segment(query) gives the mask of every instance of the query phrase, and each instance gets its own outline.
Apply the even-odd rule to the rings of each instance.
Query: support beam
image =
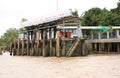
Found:
[[[17,42],[18,47],[17,48],[17,55],[20,55],[20,39],[18,39]]]
[[[40,46],[40,30],[38,30],[37,34],[38,32],[37,37],[38,37],[37,40],[37,48],[36,55],[40,55],[41,53],[40,52],[40,48],[39,50]]]
[[[35,35],[36,34],[32,33],[32,37],[31,44],[31,48],[32,50],[30,54],[31,56],[35,54],[34,48],[35,40]]]
[[[28,52],[30,51],[29,48],[30,44],[30,40],[29,35],[30,37],[30,32],[27,32],[28,37],[27,38],[27,55],[31,54]]]
[[[45,40],[46,34],[46,30],[44,28],[43,33],[43,41],[42,39],[43,43],[43,55],[45,58],[46,54],[45,46],[46,48],[45,44]]]
[[[17,51],[16,52],[17,43],[15,38],[14,43],[14,47],[12,51],[13,51],[13,55],[16,55]]]
[[[111,38],[109,36],[109,31],[107,31],[107,39]]]
[[[63,43],[62,52],[62,56],[66,56],[66,52],[64,51],[66,51],[66,47],[65,36],[66,31],[67,30],[63,29]],[[63,28],[65,25],[65,19],[63,19]]]
[[[49,34],[50,46],[50,56],[52,56],[53,48],[52,44],[53,46],[52,41],[52,28],[49,28]]]
[[[120,52],[120,43],[117,43],[117,46],[118,50],[117,50],[119,54]]]
[[[60,36],[59,35],[60,31],[57,31],[57,35],[56,42],[56,56],[60,57]]]
[[[119,40],[119,30],[116,30],[117,37]]]
[[[24,55],[24,51],[25,43],[24,39],[22,39],[22,55]]]
[[[98,39],[101,39],[101,32],[98,32]]]

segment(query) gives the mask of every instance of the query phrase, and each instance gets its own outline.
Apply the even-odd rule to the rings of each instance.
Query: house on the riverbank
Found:
[[[90,50],[98,53],[108,53],[112,52],[116,53],[120,53],[120,26],[110,26],[112,27],[108,26],[81,26],[83,37],[84,38],[89,38],[89,43],[91,44],[90,48],[92,49]],[[64,27],[60,29],[72,30],[70,29],[74,30],[72,29],[76,30],[77,28],[77,26],[67,26],[69,27]],[[73,34],[74,36],[76,35],[74,34]],[[72,35],[71,36],[72,38]]]
[[[25,29],[19,38],[10,44],[10,49],[11,55],[31,55],[50,56],[67,56],[82,55],[86,55],[90,53],[90,51],[101,52],[120,52],[120,39],[119,41],[120,34],[120,30],[119,32],[120,27],[111,27],[101,26],[102,27],[96,26],[81,26],[81,18],[77,16],[74,16],[71,11],[63,11],[65,12],[60,12],[50,15],[40,18],[24,22],[21,24],[24,29]],[[97,30],[97,32],[94,32],[94,30]],[[112,28],[112,31],[108,31],[111,29]]]

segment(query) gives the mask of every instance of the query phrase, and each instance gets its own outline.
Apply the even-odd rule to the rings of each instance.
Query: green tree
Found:
[[[111,9],[109,12],[106,8],[102,9],[98,8],[93,8],[85,12],[84,16],[81,18],[85,19],[82,21],[82,25],[84,26],[88,25],[86,26],[100,26],[98,25],[107,26],[120,26],[120,2],[118,2],[117,7],[118,8]]]
[[[7,30],[6,33],[5,32],[3,36],[1,36],[0,41],[2,46],[6,46],[4,45],[8,46],[10,43],[12,41],[16,38],[18,38],[18,31],[19,33],[18,29],[14,28],[11,28]]]
[[[77,16],[78,18],[78,10],[76,10],[73,12],[72,13],[73,16]]]
[[[110,10],[110,12],[111,12],[113,17],[111,21],[112,25],[119,26],[120,26],[120,2],[118,2],[117,5],[117,7],[113,9]]]
[[[86,25],[91,26],[98,25],[98,21],[99,22],[101,18],[100,18],[102,11],[100,8],[93,8],[85,12],[85,15],[83,17],[84,21],[83,19],[82,25]]]

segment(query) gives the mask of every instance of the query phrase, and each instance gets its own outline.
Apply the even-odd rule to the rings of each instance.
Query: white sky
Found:
[[[57,0],[0,0],[0,36],[3,35],[8,28],[20,28],[20,22],[22,18],[25,18],[29,20],[29,19],[33,19],[43,16],[47,14],[49,14],[53,13],[57,11]],[[108,10],[109,9],[117,7],[117,4],[118,0],[58,0],[58,11],[62,11],[67,9],[71,9],[70,8],[74,10],[75,9],[76,9],[80,12],[78,13],[81,14],[85,11],[86,11],[91,8],[94,7],[105,8],[105,6]]]

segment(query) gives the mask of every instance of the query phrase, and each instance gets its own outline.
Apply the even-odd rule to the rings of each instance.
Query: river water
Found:
[[[115,54],[105,55],[92,55],[81,57],[43,57],[37,56],[39,57],[33,56],[9,56],[9,52],[8,54],[7,52],[2,55],[0,55],[0,78],[120,78],[120,54],[116,55]]]

